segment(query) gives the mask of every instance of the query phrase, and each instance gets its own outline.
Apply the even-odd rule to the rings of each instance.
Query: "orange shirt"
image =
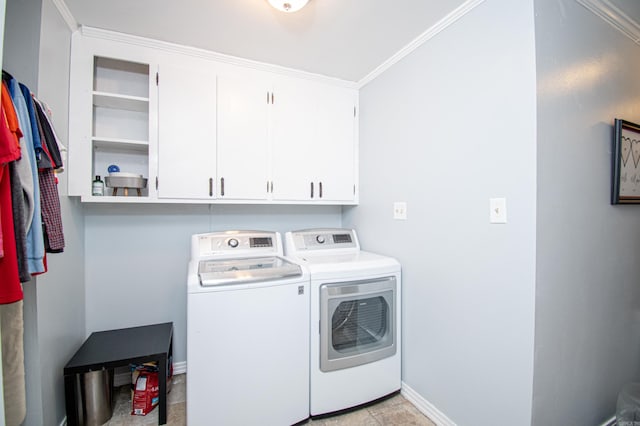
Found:
[[[19,121],[9,92],[7,86],[3,81],[2,88],[0,98],[3,109],[4,109],[9,130],[14,134],[15,143],[20,151],[20,140],[23,136],[21,129],[19,127]]]
[[[0,164],[4,164],[20,158],[21,154],[19,142],[19,138],[23,136],[19,127],[16,113],[9,94],[3,83],[1,97],[1,115],[0,119],[3,123],[0,123]],[[4,105],[8,101],[10,108]]]

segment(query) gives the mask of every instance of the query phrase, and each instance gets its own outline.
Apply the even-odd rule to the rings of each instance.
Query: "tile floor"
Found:
[[[369,406],[343,414],[316,419],[310,419],[306,424],[316,426],[381,426],[390,425],[435,426],[435,424],[426,417],[401,395],[397,395],[391,398]],[[157,407],[146,416],[131,416],[130,385],[120,387],[116,391],[113,416],[105,425],[114,426],[157,425],[158,421],[158,411]],[[167,417],[167,426],[186,426],[186,375],[182,374],[174,377],[171,391],[168,396]]]

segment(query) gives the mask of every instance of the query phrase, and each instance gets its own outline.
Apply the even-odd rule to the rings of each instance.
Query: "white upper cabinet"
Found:
[[[236,200],[267,200],[269,193],[269,111],[272,93],[269,82],[262,73],[237,67],[226,67],[218,76],[218,89],[217,166],[217,185],[221,199]]]
[[[358,91],[343,82],[176,45],[84,27],[72,36],[70,87],[68,182],[70,195],[82,196],[82,201],[99,202],[334,204],[358,204]],[[143,189],[105,187],[105,196],[90,195],[94,176],[109,177],[109,165],[117,165],[121,172],[144,176],[148,183]]]
[[[158,173],[158,198],[193,199],[212,199],[216,197],[216,71],[214,62],[203,59],[180,55],[176,55],[167,60],[162,61],[159,66]]]

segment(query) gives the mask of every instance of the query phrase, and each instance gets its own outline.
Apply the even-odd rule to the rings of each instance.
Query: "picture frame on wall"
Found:
[[[621,119],[615,119],[614,124],[614,131],[612,171],[612,183],[611,204],[640,204],[640,125]]]

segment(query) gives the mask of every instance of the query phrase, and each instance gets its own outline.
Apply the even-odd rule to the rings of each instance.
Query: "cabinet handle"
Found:
[[[314,196],[314,184],[312,181],[310,184],[310,198],[313,198]]]
[[[323,187],[322,182],[319,182],[319,198],[322,198],[323,196]]]
[[[274,104],[274,95],[272,91],[271,96],[271,104]]]
[[[273,181],[271,181],[270,184],[270,192],[273,193]]]
[[[266,101],[268,105],[269,103],[269,98],[270,94],[268,91],[266,94]]]
[[[158,190],[158,178],[156,175],[155,182],[155,189]]]
[[[209,196],[213,196],[213,179],[211,178],[209,178]]]
[[[225,194],[224,181],[224,177],[222,177],[220,178],[221,190],[221,196],[224,196]]]

